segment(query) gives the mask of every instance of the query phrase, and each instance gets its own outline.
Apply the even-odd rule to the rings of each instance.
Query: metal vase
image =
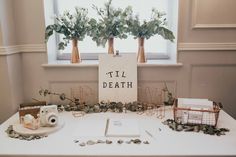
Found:
[[[72,50],[71,59],[71,63],[80,63],[81,61],[80,54],[78,48],[78,40],[76,39],[72,39]]]
[[[145,55],[144,44],[144,38],[143,37],[139,37],[138,40],[138,49],[137,62],[140,63],[145,63],[146,61]]]
[[[108,54],[114,54],[114,38],[112,37],[108,39]]]

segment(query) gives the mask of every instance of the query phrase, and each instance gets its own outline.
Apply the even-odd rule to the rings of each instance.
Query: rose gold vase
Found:
[[[78,40],[76,39],[72,39],[72,50],[71,59],[71,63],[80,63],[81,61],[80,54],[78,48]]]
[[[144,44],[144,39],[145,38],[141,37],[139,38],[138,39],[138,52],[137,59],[138,63],[145,63],[146,61],[145,55]]]
[[[114,54],[114,38],[112,37],[113,38],[109,38],[108,41],[108,54]]]

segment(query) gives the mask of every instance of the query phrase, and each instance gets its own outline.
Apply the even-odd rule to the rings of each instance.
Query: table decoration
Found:
[[[85,142],[81,141],[83,142],[79,142],[79,140],[74,140],[74,143],[78,143],[78,145],[82,147],[94,145],[99,144],[108,144],[106,145],[117,144],[121,145],[124,144],[133,144],[137,145],[142,144],[148,145],[151,143],[147,140],[142,140],[138,138],[136,139],[125,140],[121,139],[115,140],[115,142],[111,140],[105,139],[107,140],[100,140],[102,139],[96,140],[88,140]]]
[[[13,125],[10,125],[5,132],[7,133],[8,137],[17,139],[21,140],[25,140],[29,141],[37,139],[40,139],[48,136],[44,135],[22,135],[18,133],[15,131],[14,132]]]
[[[80,102],[78,98],[69,98],[63,93],[59,94],[59,93],[52,92],[47,89],[41,89],[39,92],[40,95],[45,97],[45,96],[49,95],[53,95],[58,96],[60,100],[64,101],[66,100],[70,102],[67,104],[62,105],[58,105],[60,109],[61,108],[64,108],[65,111],[82,111],[86,113],[97,113],[110,111],[119,113],[128,111],[141,113],[147,110],[150,110],[156,107],[156,108],[160,107],[153,104],[146,103],[137,101],[125,103],[119,102],[114,102],[106,101],[108,102],[103,101],[93,104],[88,104],[85,102]],[[79,117],[81,114],[82,113],[78,113]]]
[[[142,114],[141,116],[131,112],[125,113],[111,113],[113,112],[94,114],[88,114],[81,118],[74,118],[69,111],[60,113],[60,117],[64,119],[66,123],[65,127],[52,136],[50,135],[46,138],[35,141],[22,141],[8,137],[4,130],[10,125],[17,121],[19,115],[15,114],[2,124],[0,128],[1,132],[0,137],[0,152],[1,156],[41,156],[45,157],[52,156],[66,156],[70,157],[77,156],[96,156],[100,155],[105,156],[122,156],[126,157],[131,156],[176,156],[235,156],[236,152],[234,143],[236,142],[236,127],[235,120],[228,114],[222,110],[220,113],[219,127],[228,127],[231,131],[223,136],[212,136],[201,133],[189,132],[179,132],[170,130],[169,128],[161,123],[163,120],[158,119],[154,116],[150,117]],[[118,117],[133,118],[139,120],[141,128],[141,137],[139,138],[142,142],[147,140],[151,143],[147,145],[142,143],[138,144],[130,143],[130,140],[135,138],[107,138],[103,136],[105,123],[104,121],[106,117],[114,118]],[[87,142],[88,140],[92,140],[96,142],[100,140],[104,141],[109,140],[113,142],[110,145],[102,143],[82,147],[78,144],[82,142]],[[173,111],[169,110],[169,106],[166,113],[166,119],[173,118]],[[156,140],[152,138],[145,133],[145,130],[149,131],[156,139]],[[124,141],[121,145],[116,142],[120,139]],[[162,131],[158,131],[160,127]]]
[[[19,111],[20,118],[15,122],[11,124],[5,132],[7,133],[9,137],[14,138],[16,138],[22,140],[27,140],[40,139],[41,137],[45,137],[52,133],[57,131],[63,127],[64,126],[64,122],[58,115],[57,105],[42,105],[42,106],[35,108],[33,105],[33,109],[37,109],[37,118],[34,117],[34,115],[31,115],[30,112],[22,116],[24,114],[20,114],[20,112],[23,110],[19,110]],[[32,110],[32,106],[30,106],[30,108],[27,104],[25,108],[29,108],[31,112]],[[46,104],[46,102],[43,102],[43,104]],[[25,105],[21,105],[21,107]]]
[[[219,136],[227,134],[225,133],[230,131],[230,130],[226,128],[218,128],[215,126],[208,125],[204,124],[183,124],[175,122],[173,119],[168,119],[165,121],[161,123],[165,125],[166,125],[171,129],[174,131],[177,131],[194,132],[198,133],[203,132],[205,134],[211,135],[215,135]]]

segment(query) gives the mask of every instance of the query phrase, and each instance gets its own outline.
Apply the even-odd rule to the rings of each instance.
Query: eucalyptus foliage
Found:
[[[166,19],[164,16],[167,14],[163,13],[162,13],[157,10],[153,8],[152,11],[151,17],[149,21],[145,20],[141,22],[138,15],[133,16],[133,15],[128,17],[130,18],[127,20],[127,24],[129,29],[129,32],[133,35],[135,39],[141,37],[148,39],[153,36],[157,34],[162,36],[165,39],[169,40],[173,42],[173,41],[175,38],[173,34],[173,32],[166,28],[167,22],[166,23]]]
[[[103,46],[104,48],[106,43],[109,38],[117,37],[115,38],[125,39],[127,38],[128,26],[126,21],[127,21],[129,16],[132,11],[132,9],[130,6],[125,8],[124,10],[120,8],[115,8],[111,5],[112,1],[113,0],[109,0],[108,2],[104,4],[104,8],[98,8],[97,6],[93,5],[93,9],[96,10],[96,11],[100,18],[97,20],[93,18],[92,17],[89,23],[90,27],[88,35],[92,37],[92,40],[96,42],[98,46]]]
[[[89,19],[87,16],[88,12],[87,9],[83,8],[75,7],[75,12],[74,14],[70,14],[70,12],[66,11],[63,14],[63,15],[56,16],[55,19],[56,23],[51,25],[49,25],[46,27],[45,34],[45,38],[46,42],[47,42],[50,36],[55,32],[64,35],[63,40],[63,41],[58,44],[58,49],[60,50],[65,48],[69,42],[70,40],[75,39],[81,41],[85,38],[85,36],[87,33],[88,29],[88,25]]]
[[[184,124],[176,122],[174,119],[168,119],[161,123],[163,123],[163,124],[168,126],[171,129],[175,131],[181,132],[179,131],[192,132],[203,132],[204,134],[213,135],[221,136],[222,135],[226,135],[226,132],[229,132],[230,130],[226,128],[218,128],[215,126],[213,126],[205,124]]]

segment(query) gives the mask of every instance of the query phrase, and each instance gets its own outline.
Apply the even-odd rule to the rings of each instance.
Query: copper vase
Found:
[[[71,63],[80,63],[81,61],[80,54],[78,48],[78,40],[76,39],[72,39],[72,50],[71,59]]]
[[[145,55],[144,44],[144,39],[145,38],[141,37],[139,38],[138,39],[138,52],[137,59],[138,63],[145,63],[146,61]]]
[[[109,38],[108,41],[108,54],[114,54],[114,38],[112,37],[113,38]]]

